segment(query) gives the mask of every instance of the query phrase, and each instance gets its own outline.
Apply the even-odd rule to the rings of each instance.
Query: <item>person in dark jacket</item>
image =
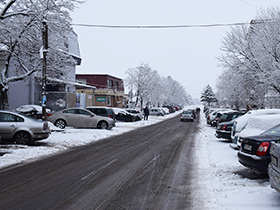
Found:
[[[144,111],[144,120],[148,120],[149,112],[148,106],[146,106],[143,111]]]

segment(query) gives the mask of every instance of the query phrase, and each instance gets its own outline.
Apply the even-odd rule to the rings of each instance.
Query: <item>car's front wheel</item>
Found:
[[[29,133],[25,132],[18,132],[16,135],[15,133],[14,140],[17,144],[22,144],[27,145],[31,143],[31,137]]]
[[[64,129],[66,126],[66,122],[64,120],[60,119],[56,121],[54,125],[59,128],[62,129]]]
[[[108,129],[108,125],[107,122],[103,121],[102,121],[98,123],[98,128],[103,129]]]

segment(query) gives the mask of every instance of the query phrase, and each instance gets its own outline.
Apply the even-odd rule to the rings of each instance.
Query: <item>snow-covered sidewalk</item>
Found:
[[[197,178],[196,182],[198,190],[193,195],[194,200],[193,209],[202,209],[237,210],[247,210],[252,209],[271,210],[280,209],[280,194],[271,188],[267,176],[258,174],[253,172],[239,163],[237,157],[237,151],[229,147],[229,143],[215,137],[215,129],[207,124],[203,114],[202,113],[200,121],[200,130],[196,140],[196,150],[197,166],[196,170]]]

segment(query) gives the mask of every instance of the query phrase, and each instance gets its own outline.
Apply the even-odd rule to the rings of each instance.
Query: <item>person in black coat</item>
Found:
[[[149,112],[148,106],[146,106],[143,111],[144,111],[144,120],[148,120]]]

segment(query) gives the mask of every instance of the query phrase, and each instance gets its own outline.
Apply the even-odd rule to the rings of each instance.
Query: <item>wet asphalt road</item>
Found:
[[[193,122],[180,122],[179,115],[168,120],[127,133],[102,140],[89,145],[71,149],[64,153],[46,158],[26,165],[0,170],[0,209],[7,209],[76,209],[124,209],[142,210],[154,209],[162,210],[179,209],[191,209],[192,178],[193,159],[195,136],[198,131],[198,118]]]

